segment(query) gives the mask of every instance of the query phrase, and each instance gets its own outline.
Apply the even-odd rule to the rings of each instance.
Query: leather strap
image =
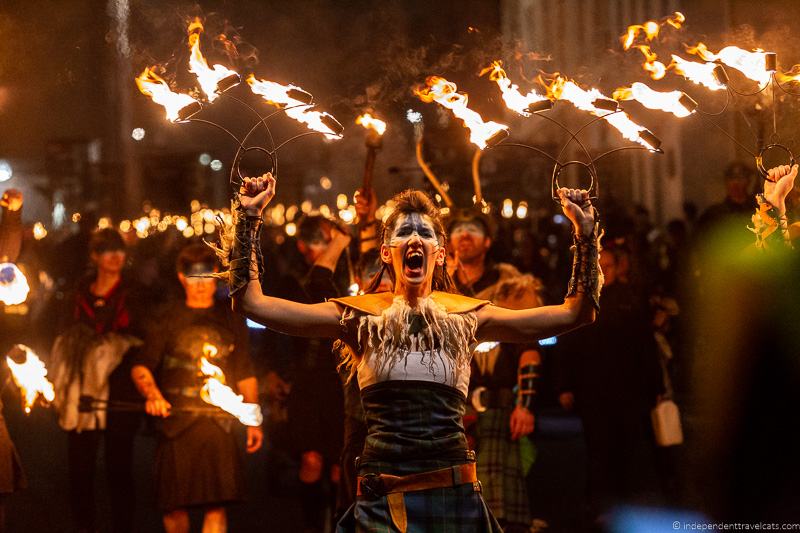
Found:
[[[370,474],[358,477],[357,495],[377,498],[394,493],[401,493],[447,487],[452,487],[468,483],[474,483],[478,481],[475,463],[468,463],[442,469],[403,476],[397,476],[386,474]]]

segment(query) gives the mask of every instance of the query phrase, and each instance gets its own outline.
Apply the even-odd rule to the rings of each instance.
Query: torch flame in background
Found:
[[[488,140],[500,132],[508,130],[508,126],[491,121],[485,122],[480,115],[467,107],[468,97],[465,93],[457,93],[457,86],[443,78],[436,76],[429,76],[426,80],[426,86],[414,88],[414,94],[426,103],[435,102],[452,111],[454,115],[463,121],[465,127],[470,131],[470,141],[480,148],[486,148]]]
[[[785,72],[776,72],[776,76],[778,80],[778,82],[783,83],[800,82],[800,65],[794,65],[791,69]]]
[[[253,93],[263,97],[268,103],[280,108],[286,108],[285,113],[293,119],[306,125],[309,129],[323,133],[329,139],[338,139],[342,136],[336,133],[323,122],[323,117],[329,117],[334,120],[332,116],[327,113],[311,110],[309,104],[294,98],[288,93],[292,90],[304,91],[298,87],[291,85],[286,86],[270,81],[257,79],[252,74],[246,79]]]
[[[375,131],[378,135],[382,136],[385,132],[387,127],[387,123],[374,117],[369,113],[365,113],[356,118],[356,124],[362,125],[366,129]]]
[[[260,426],[263,421],[260,405],[243,402],[243,395],[237,395],[230,387],[225,384],[225,376],[221,369],[209,361],[206,357],[214,357],[217,353],[217,348],[209,343],[204,343],[203,348],[204,355],[200,360],[200,371],[206,378],[200,393],[202,399],[207,403],[218,407],[234,416],[243,424],[249,426]]]
[[[0,302],[8,306],[21,304],[26,300],[30,289],[26,277],[14,263],[0,263]]]
[[[706,62],[711,62],[718,61],[741,72],[748,78],[762,85],[770,81],[772,72],[766,69],[765,51],[759,49],[749,52],[735,46],[727,46],[715,54],[710,51],[705,44],[702,42],[693,47],[687,47],[687,52],[698,56]]]
[[[686,79],[696,84],[700,84],[713,91],[725,89],[725,87],[716,77],[713,72],[716,64],[712,63],[700,63],[686,60],[678,56],[673,54],[670,66],[676,73],[681,75]]]
[[[5,358],[15,383],[19,388],[23,398],[25,412],[29,414],[35,402],[40,395],[48,403],[53,401],[55,397],[53,384],[46,378],[47,370],[44,364],[30,348],[22,344],[18,344],[14,347],[25,352],[26,358],[25,363],[16,363],[9,355]]]
[[[657,60],[657,55],[652,51],[648,45],[637,45],[636,48],[640,50],[646,59],[642,66],[646,71],[650,73],[651,78],[655,80],[660,80],[666,75],[667,67],[661,62]]]
[[[497,60],[489,66],[483,69],[479,75],[482,76],[488,73],[491,80],[496,82],[502,93],[503,100],[508,108],[523,116],[530,116],[531,114],[527,109],[532,104],[536,102],[547,100],[547,96],[539,94],[534,88],[528,94],[524,95],[520,92],[518,85],[512,83],[503,68],[501,61]]]
[[[186,94],[172,92],[166,82],[156,74],[153,68],[147,67],[136,80],[137,85],[140,91],[147,96],[151,97],[154,102],[163,106],[166,111],[166,118],[173,123],[179,120],[179,113],[181,109],[193,104],[200,104],[195,99]]]
[[[217,97],[218,83],[223,79],[232,76],[238,77],[237,73],[221,65],[217,64],[210,68],[200,50],[200,36],[204,30],[202,23],[197,17],[188,27],[188,41],[191,51],[189,59],[190,71],[195,74],[203,92],[206,94],[209,102],[213,102]]]
[[[639,34],[644,32],[646,41],[650,42],[658,36],[661,29],[664,25],[669,25],[674,28],[679,29],[685,21],[685,16],[681,13],[676,11],[671,15],[663,19],[659,22],[653,21],[648,21],[641,25],[633,25],[629,26],[625,34],[620,38],[624,49],[627,50],[631,47]]]
[[[680,118],[688,116],[693,112],[680,103],[680,99],[684,94],[680,91],[658,92],[644,84],[639,82],[634,82],[630,88],[619,88],[613,94],[613,99],[618,100],[636,100],[649,109],[653,109],[671,113]]]
[[[598,90],[593,88],[588,90],[583,89],[574,82],[556,73],[554,80],[547,86],[548,94],[555,99],[569,101],[576,107],[591,114],[602,118],[621,133],[624,138],[640,144],[651,151],[657,149],[645,140],[641,138],[640,134],[649,130],[633,122],[627,113],[621,112],[612,113],[594,106],[593,102],[599,99],[610,100]]]

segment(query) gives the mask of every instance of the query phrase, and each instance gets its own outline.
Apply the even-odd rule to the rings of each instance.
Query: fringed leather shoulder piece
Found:
[[[394,294],[389,292],[381,292],[372,294],[334,298],[329,300],[345,307],[375,316],[379,316],[394,303]],[[455,313],[459,314],[477,310],[491,302],[485,300],[481,300],[456,294],[434,291],[431,295],[432,300],[442,306],[450,313]]]

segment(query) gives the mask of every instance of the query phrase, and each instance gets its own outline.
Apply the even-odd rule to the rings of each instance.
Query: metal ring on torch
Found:
[[[273,153],[262,147],[255,146],[251,147],[247,147],[242,150],[238,151],[232,165],[230,185],[235,186],[240,186],[243,182],[244,176],[241,174],[240,165],[242,159],[249,151],[257,151],[266,154],[270,161],[270,168],[268,172],[273,172],[275,169],[276,161]],[[234,172],[238,176],[239,182],[234,181]]]
[[[590,199],[597,199],[598,192],[596,186],[598,182],[597,177],[597,172],[593,162],[587,163],[582,161],[575,160],[562,163],[555,163],[553,170],[553,174],[551,180],[551,189],[552,199],[558,203],[560,202],[557,192],[561,187],[558,181],[558,177],[564,168],[574,165],[578,165],[583,167],[588,170],[591,181],[589,186],[586,190],[590,193]],[[594,191],[594,195],[591,195],[592,191]]]
[[[759,172],[765,180],[775,182],[769,176],[768,169],[766,169],[763,163],[763,157],[766,152],[770,150],[776,149],[784,151],[789,157],[789,167],[794,166],[796,162],[793,153],[787,146],[777,143],[773,143],[767,145],[759,151],[755,158],[756,162],[756,166]]]

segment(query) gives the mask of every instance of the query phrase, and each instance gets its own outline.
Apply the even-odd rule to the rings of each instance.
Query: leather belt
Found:
[[[357,496],[362,496],[372,499],[376,499],[392,493],[401,493],[447,487],[453,487],[468,483],[474,483],[478,481],[475,462],[472,462],[442,469],[403,476],[397,476],[386,474],[368,474],[358,477]]]

